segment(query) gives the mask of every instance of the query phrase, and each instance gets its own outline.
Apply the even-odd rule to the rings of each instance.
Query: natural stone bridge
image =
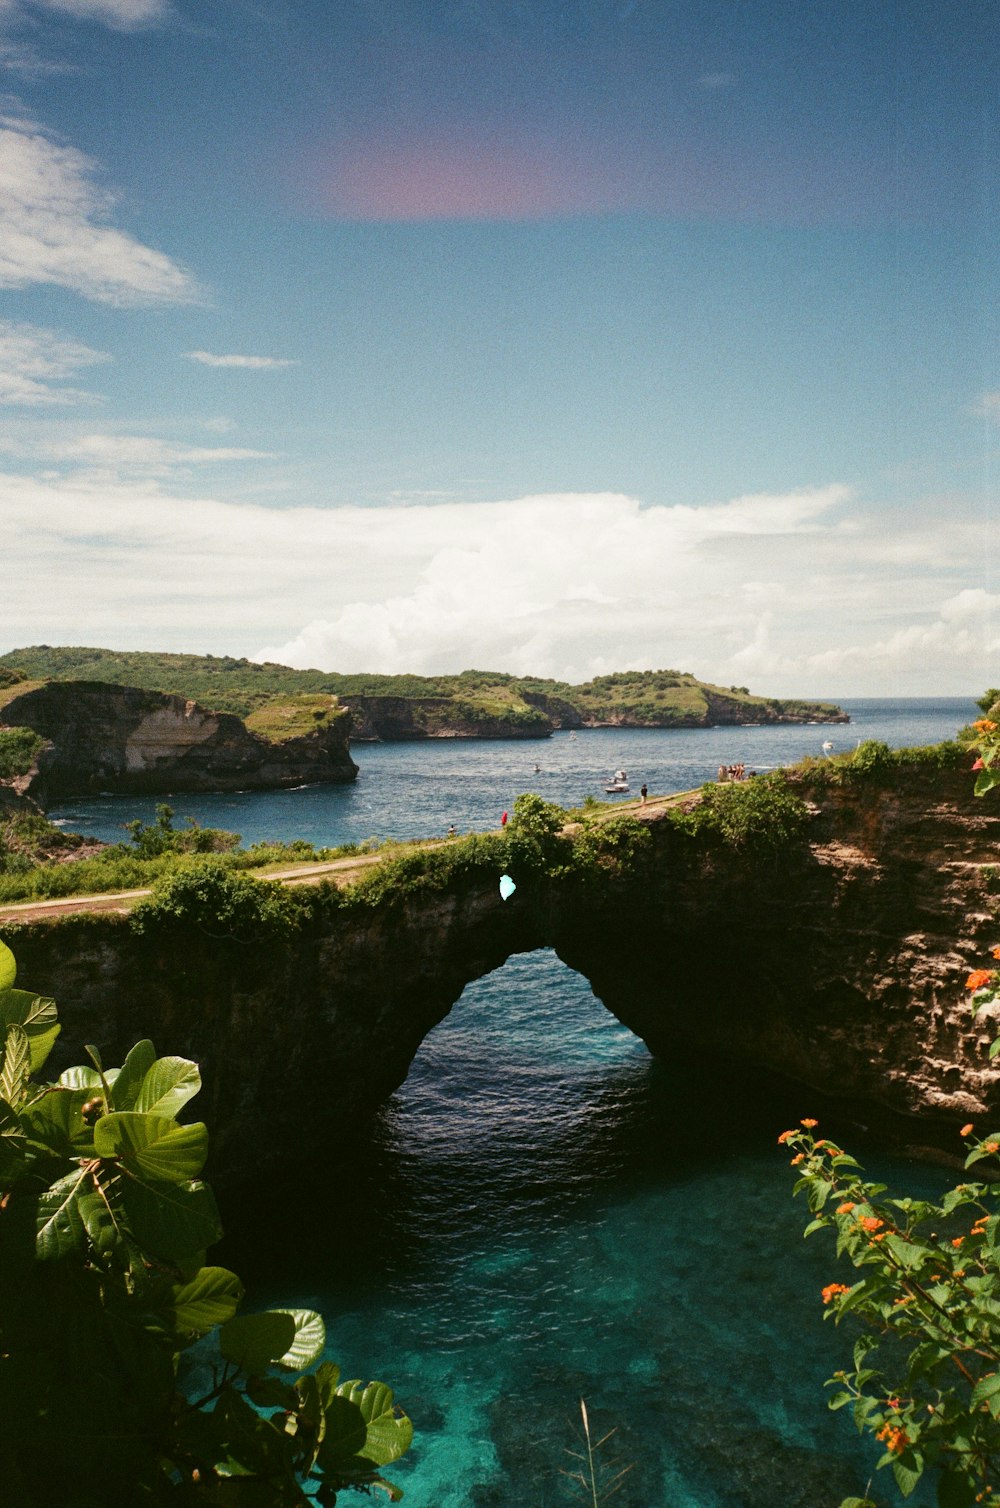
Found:
[[[973,798],[966,775],[912,768],[884,782],[813,791],[809,830],[776,859],[756,859],[708,838],[695,841],[655,811],[648,814],[652,839],[645,860],[626,876],[526,878],[507,904],[483,873],[452,878],[446,887],[389,892],[381,903],[318,913],[295,938],[262,948],[219,941],[194,928],[179,940],[135,935],[126,919],[100,915],[3,928],[18,957],[20,982],[57,999],[64,1024],[63,1059],[79,1061],[84,1041],[95,1041],[113,1063],[138,1036],[151,1035],[159,1051],[189,1054],[201,1062],[206,1086],[198,1110],[211,1126],[217,1172],[255,1172],[267,1158],[302,1157],[377,1104],[402,1082],[425,1035],[446,1015],[469,982],[501,965],[511,954],[547,947],[588,979],[599,999],[658,1055],[739,1064],[751,1080],[773,1073],[808,1088],[803,1107],[834,1106],[907,1146],[956,1146],[954,1123],[1000,1109],[996,1077],[985,1056],[996,1023],[971,1019],[963,988],[966,970],[983,964],[997,939],[995,863],[1000,855],[1000,809]]]

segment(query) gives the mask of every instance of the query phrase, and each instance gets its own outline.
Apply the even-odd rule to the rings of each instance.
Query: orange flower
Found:
[[[796,1130],[788,1130],[780,1134],[777,1140],[779,1144],[785,1144],[793,1137],[798,1134]]]
[[[882,1219],[872,1216],[860,1217],[858,1223],[866,1230],[870,1232],[876,1231],[882,1227],[884,1223]]]
[[[965,1238],[963,1236],[959,1236],[951,1240],[951,1245],[956,1249],[960,1248],[963,1243]]]
[[[985,1150],[989,1153],[994,1154],[1000,1151],[1000,1143],[993,1141],[989,1141],[985,1143]]]
[[[911,1442],[903,1429],[886,1424],[876,1434],[876,1438],[885,1442],[887,1449],[894,1454],[901,1454]]]
[[[981,732],[992,732],[997,730],[997,723],[985,718],[977,721],[972,726]]]
[[[805,1118],[800,1121],[802,1126],[808,1129],[814,1128],[819,1123],[815,1118]]]
[[[850,1291],[849,1287],[840,1283],[833,1283],[823,1288],[822,1295],[823,1303],[828,1304],[832,1301],[834,1297],[840,1294],[845,1294]]]
[[[970,1135],[973,1130],[973,1123],[966,1123],[960,1130],[959,1134],[963,1137]]]
[[[966,981],[966,989],[973,991],[979,990],[989,983],[992,977],[992,971],[985,969],[977,969],[970,972]]]
[[[994,959],[1000,959],[1000,945],[997,945],[990,949],[991,955]]]
[[[846,1214],[852,1212],[856,1206],[854,1202],[850,1201],[846,1201],[837,1207],[836,1213],[841,1214]]]
[[[796,1166],[802,1163],[805,1158],[805,1153],[800,1152],[790,1160],[790,1166]]]

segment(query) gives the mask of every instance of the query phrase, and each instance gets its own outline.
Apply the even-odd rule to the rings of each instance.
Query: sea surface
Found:
[[[248,1281],[254,1305],[316,1306],[328,1317],[329,1353],[347,1377],[377,1377],[391,1384],[416,1424],[416,1445],[387,1475],[405,1489],[406,1508],[548,1508],[585,1500],[569,1474],[579,1468],[581,1397],[598,1434],[615,1431],[597,1458],[629,1469],[613,1502],[621,1508],[836,1508],[847,1495],[863,1496],[880,1451],[859,1438],[846,1414],[827,1412],[823,1381],[848,1359],[851,1334],[822,1321],[821,1287],[846,1277],[823,1233],[803,1242],[806,1210],[790,1198],[792,1176],[776,1135],[812,1110],[806,1091],[780,1090],[712,1063],[657,1062],[550,951],[519,956],[468,988],[447,1019],[425,1039],[407,1080],[368,1129],[330,1145],[303,1147],[299,1168],[224,1211],[227,1259]],[[725,762],[761,769],[873,737],[897,746],[947,738],[977,714],[972,701],[849,702],[850,725],[659,732],[598,730],[529,743],[457,741],[357,747],[362,773],[356,786],[175,800],[176,812],[256,838],[304,836],[321,843],[492,827],[524,788],[570,804],[603,792],[603,780],[619,765],[655,793],[696,786]],[[155,803],[108,797],[64,807],[59,814],[73,828],[115,838],[126,819],[151,815]],[[884,1158],[853,1140],[870,1172],[904,1192],[929,1194],[945,1186],[946,1174]],[[706,1009],[725,1010],[740,981],[713,979],[707,962]],[[903,1503],[884,1471],[872,1486],[880,1504]],[[920,1488],[909,1508],[930,1508],[934,1492]]]

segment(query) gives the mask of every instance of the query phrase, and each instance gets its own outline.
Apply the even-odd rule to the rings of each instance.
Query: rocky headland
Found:
[[[12,793],[44,805],[57,800],[90,796],[104,791],[150,793],[279,788],[313,782],[343,782],[355,779],[358,770],[348,751],[349,715],[326,698],[327,707],[312,715],[304,732],[292,721],[289,737],[252,731],[236,714],[211,712],[185,697],[131,687],[90,681],[51,681],[39,684],[14,682],[0,693],[0,729],[28,729],[38,736],[38,745],[24,770],[7,781]]]

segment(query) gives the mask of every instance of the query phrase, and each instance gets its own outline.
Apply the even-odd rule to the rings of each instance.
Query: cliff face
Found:
[[[371,906],[323,910],[292,940],[257,948],[229,942],[193,927],[185,935],[137,938],[124,918],[97,917],[6,929],[24,984],[57,997],[64,1025],[60,1061],[79,1060],[84,1042],[95,1040],[113,1063],[138,1036],[151,1035],[161,1051],[190,1053],[201,1060],[218,1167],[235,1173],[260,1163],[259,1113],[265,1112],[273,1159],[300,1157],[377,1104],[402,1081],[421,1042],[473,979],[499,966],[510,954],[549,946],[590,981],[598,998],[660,1056],[679,1058],[707,1077],[725,1060],[764,1094],[770,1075],[800,1087],[801,1114],[837,1112],[913,1149],[958,1148],[957,1125],[1000,1115],[1000,1079],[985,1055],[1000,1022],[971,1019],[963,979],[998,939],[1000,810],[970,796],[967,778],[905,774],[894,787],[817,792],[810,831],[776,861],[757,862],[717,843],[693,839],[650,813],[651,850],[642,870],[620,880],[596,870],[587,880],[519,878],[516,895],[504,905],[492,876],[455,879],[444,890],[412,890]]]
[[[191,700],[135,688],[81,681],[48,683],[9,698],[0,710],[3,725],[30,727],[48,741],[27,781],[21,781],[23,792],[44,803],[106,791],[149,792],[273,788],[317,781],[340,782],[354,780],[358,771],[347,750],[348,717],[303,736],[277,743],[251,733],[236,715],[208,712]]]
[[[351,695],[346,703],[352,715],[352,741],[406,741],[428,738],[459,737],[504,738],[542,738],[550,736],[555,725],[543,714],[532,709],[521,717],[493,714],[471,705],[464,705],[452,697],[420,697]]]

